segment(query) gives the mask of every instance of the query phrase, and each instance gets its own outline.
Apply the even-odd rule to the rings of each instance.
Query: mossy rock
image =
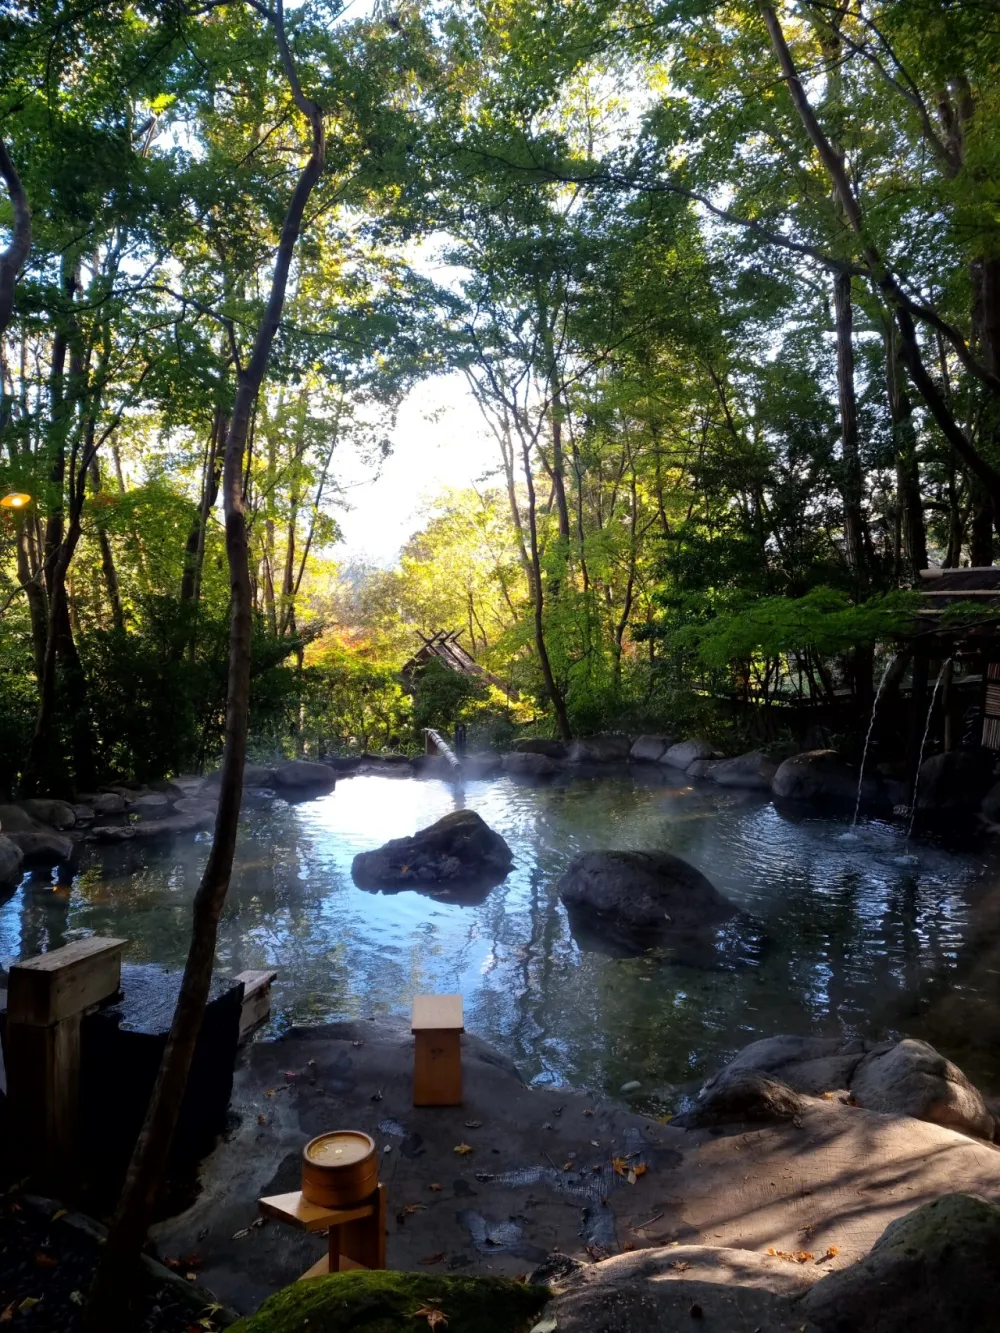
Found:
[[[232,1325],[229,1333],[403,1333],[419,1333],[431,1325],[415,1318],[420,1309],[440,1310],[449,1322],[439,1325],[442,1333],[523,1333],[531,1327],[550,1293],[547,1288],[488,1277],[448,1277],[392,1271],[358,1271],[299,1281],[268,1298],[256,1313]]]

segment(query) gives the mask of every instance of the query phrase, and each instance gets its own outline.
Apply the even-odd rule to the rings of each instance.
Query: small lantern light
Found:
[[[29,494],[20,492],[13,491],[0,498],[0,507],[13,510],[19,510],[30,504],[32,498]]]

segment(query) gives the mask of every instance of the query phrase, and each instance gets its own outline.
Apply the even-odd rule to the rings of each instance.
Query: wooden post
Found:
[[[19,1156],[33,1177],[64,1194],[74,1186],[78,1156],[80,1049],[80,1028],[82,1013],[119,990],[122,952],[127,941],[92,936],[10,967],[5,1058],[12,1134],[20,1146]]]
[[[300,1280],[332,1273],[360,1269],[384,1269],[386,1265],[386,1234],[387,1194],[385,1184],[379,1184],[377,1191],[367,1199],[349,1208],[334,1209],[311,1203],[298,1191],[283,1195],[261,1198],[258,1202],[262,1214],[308,1233],[327,1233],[328,1253],[302,1274]]]
[[[464,1030],[462,995],[421,995],[414,997],[411,1027],[415,1037],[413,1105],[418,1106],[453,1106],[462,1104],[461,1034]]]

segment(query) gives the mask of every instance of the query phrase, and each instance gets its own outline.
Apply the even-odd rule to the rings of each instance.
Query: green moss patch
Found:
[[[230,1327],[230,1333],[402,1333],[425,1333],[433,1325],[420,1310],[441,1311],[448,1323],[437,1325],[437,1333],[519,1333],[530,1328],[550,1294],[549,1289],[488,1277],[447,1277],[405,1272],[367,1271],[340,1274],[299,1281],[268,1298],[256,1313]]]

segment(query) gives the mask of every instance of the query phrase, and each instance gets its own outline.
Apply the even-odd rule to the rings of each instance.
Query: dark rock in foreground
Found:
[[[9,834],[10,841],[19,847],[23,855],[25,865],[50,867],[69,862],[73,856],[75,845],[72,839],[48,829],[31,830]]]
[[[458,810],[412,836],[392,840],[379,849],[357,854],[352,864],[352,876],[360,888],[397,890],[435,883],[446,883],[460,880],[498,883],[505,877],[513,863],[513,856],[505,840],[487,826],[478,814],[470,810]]]
[[[957,1333],[994,1329],[1000,1326],[1000,1207],[966,1194],[944,1195],[889,1224],[868,1255],[852,1267],[830,1275],[812,1289],[802,1301],[802,1310],[823,1333]]]
[[[598,851],[578,855],[556,885],[561,899],[567,907],[588,913],[629,931],[647,931],[691,935],[714,928],[735,915],[735,909],[699,870],[667,852]]]
[[[7,837],[0,833],[0,888],[13,887],[18,883],[21,877],[23,858],[20,848]]]
[[[675,1118],[674,1123],[683,1129],[742,1122],[773,1123],[798,1120],[805,1108],[803,1098],[783,1082],[754,1070],[729,1068],[710,1082],[693,1109]]]
[[[779,766],[760,751],[754,751],[749,753],[717,763],[712,770],[711,777],[720,786],[743,788],[753,790],[770,790]]]
[[[673,743],[672,739],[666,737],[644,734],[636,738],[631,747],[629,755],[630,759],[637,762],[647,762],[654,763],[658,762],[666,751]]]
[[[448,1276],[406,1272],[376,1271],[345,1273],[304,1283],[296,1283],[270,1297],[254,1315],[231,1326],[233,1333],[308,1333],[313,1329],[327,1333],[391,1333],[428,1327],[425,1314],[415,1323],[416,1311],[440,1311],[444,1317],[440,1327],[450,1333],[519,1333],[530,1328],[551,1294],[545,1288],[493,1277]]]

